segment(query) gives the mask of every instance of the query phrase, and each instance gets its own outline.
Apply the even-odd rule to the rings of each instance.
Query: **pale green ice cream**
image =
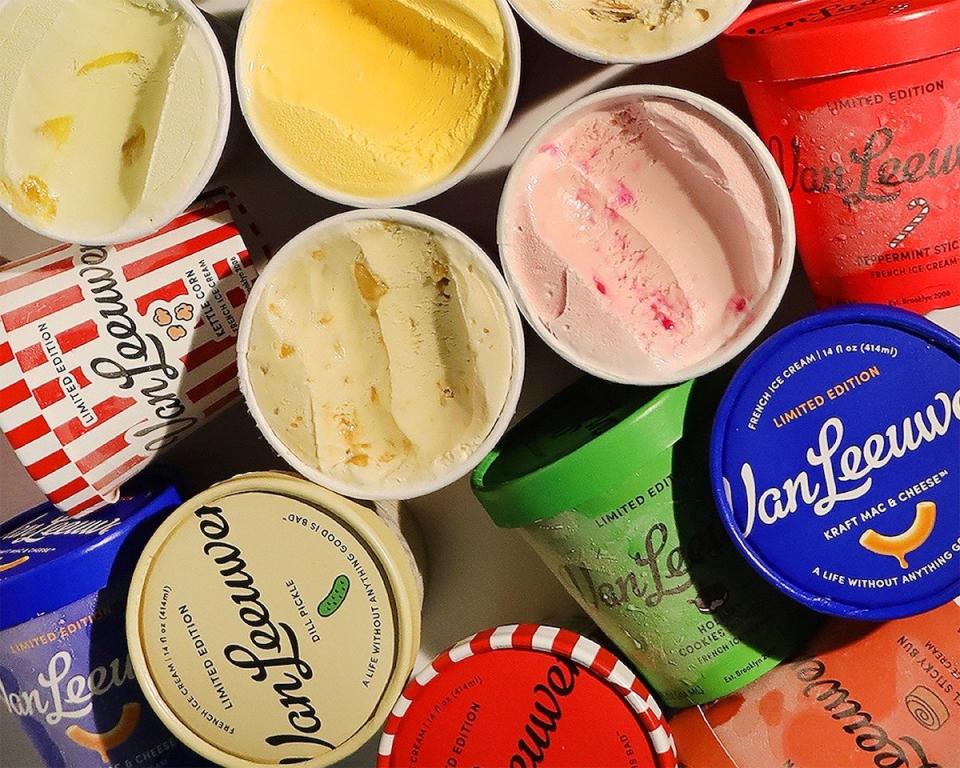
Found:
[[[170,0],[10,0],[0,5],[0,203],[27,223],[61,239],[85,242],[111,241],[116,233],[149,230],[160,226],[191,202],[186,199],[215,147],[221,116],[219,75],[212,47],[200,27]]]

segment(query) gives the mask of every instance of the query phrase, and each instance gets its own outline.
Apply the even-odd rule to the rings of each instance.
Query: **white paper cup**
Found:
[[[329,218],[309,228],[294,238],[272,258],[253,289],[241,322],[237,347],[240,388],[250,412],[263,435],[278,454],[303,476],[320,485],[347,497],[372,501],[405,500],[420,497],[438,491],[470,473],[502,437],[515,413],[520,394],[525,369],[525,348],[521,318],[506,283],[486,253],[472,240],[459,230],[435,218],[412,211],[389,209],[351,211]],[[268,287],[287,261],[313,242],[318,233],[358,221],[388,221],[419,228],[453,239],[463,244],[471,255],[472,263],[489,281],[503,302],[511,338],[513,367],[509,388],[501,410],[484,440],[471,454],[432,479],[402,484],[393,483],[380,487],[351,483],[308,464],[290,450],[264,417],[251,382],[248,354],[252,329],[259,303]]]
[[[641,52],[631,55],[608,52],[588,46],[578,41],[563,35],[549,25],[541,18],[523,7],[519,0],[510,0],[511,5],[519,16],[533,29],[545,39],[567,52],[590,61],[606,64],[650,64],[679,57],[699,48],[716,38],[738,18],[750,4],[751,0],[740,0],[724,14],[705,23],[701,34],[693,35],[676,45],[668,46],[657,52]]]
[[[149,222],[139,221],[135,217],[113,232],[97,233],[94,237],[88,232],[78,232],[54,224],[48,225],[30,218],[18,212],[4,196],[0,194],[0,208],[25,227],[41,235],[61,242],[106,245],[116,245],[140,239],[149,235],[161,228],[187,209],[204,191],[217,169],[224,151],[231,123],[232,97],[231,81],[224,52],[220,42],[206,15],[190,0],[167,0],[173,5],[177,6],[201,33],[210,51],[216,72],[218,102],[216,107],[219,111],[217,129],[208,154],[199,173],[162,209],[162,213]],[[0,156],[0,177],[4,176],[3,160]]]
[[[240,108],[251,132],[263,152],[286,176],[308,191],[333,202],[356,208],[402,208],[418,204],[448,191],[469,176],[487,156],[506,129],[515,108],[520,85],[521,57],[520,37],[516,21],[506,0],[495,0],[500,12],[506,34],[509,74],[507,87],[497,120],[484,141],[472,153],[465,157],[452,173],[430,186],[401,196],[367,197],[354,195],[311,179],[289,163],[271,144],[268,137],[260,130],[247,104],[250,92],[246,79],[247,73],[243,55],[245,31],[253,10],[261,0],[250,0],[242,18],[238,40],[235,66]]]
[[[524,317],[549,347],[574,366],[596,377],[618,383],[645,386],[659,386],[679,383],[708,374],[734,359],[755,341],[780,306],[793,270],[796,246],[795,222],[789,192],[776,162],[757,135],[736,115],[710,99],[689,91],[660,85],[632,85],[601,91],[580,99],[555,115],[526,144],[509,175],[501,198],[498,221],[498,241],[504,274]],[[672,99],[691,105],[716,119],[731,129],[743,142],[757,160],[769,185],[779,217],[772,223],[781,241],[775,255],[771,284],[752,308],[750,321],[716,351],[694,365],[678,370],[658,370],[654,367],[630,376],[618,375],[593,365],[555,337],[531,306],[529,298],[513,268],[514,259],[511,253],[508,209],[515,195],[514,188],[525,181],[525,167],[556,127],[576,114],[606,104],[631,99],[653,98]]]

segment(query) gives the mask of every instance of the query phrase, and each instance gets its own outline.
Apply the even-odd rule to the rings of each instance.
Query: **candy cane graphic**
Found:
[[[910,201],[908,205],[909,210],[920,208],[920,212],[890,241],[889,246],[892,249],[899,247],[906,238],[920,225],[930,212],[929,202],[924,198],[918,197]]]

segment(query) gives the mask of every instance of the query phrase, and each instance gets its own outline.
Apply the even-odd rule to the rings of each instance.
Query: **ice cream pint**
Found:
[[[702,708],[692,708],[676,714],[671,720],[681,763],[686,768],[765,768],[788,765],[798,768],[822,768],[827,755],[831,764],[848,768],[926,768],[954,766],[960,735],[960,647],[956,641],[960,628],[960,606],[954,601],[931,612],[878,625],[839,619],[830,620],[800,657],[784,665],[737,694]]]
[[[596,376],[621,383],[655,385],[676,383],[703,375],[730,361],[754,340],[778,308],[791,273],[795,249],[793,216],[786,186],[770,154],[744,122],[719,105],[699,95],[674,88],[644,85],[600,91],[575,103],[550,120],[528,143],[507,179],[499,212],[498,239],[505,275],[527,320],[548,345],[572,364]]]
[[[26,226],[55,240],[88,244],[117,244],[149,235],[187,208],[208,184],[223,154],[231,117],[230,79],[224,54],[207,18],[190,0],[8,0],[0,5],[0,184],[0,207]]]
[[[714,491],[724,524],[737,547],[768,580],[800,602],[823,613],[873,620],[897,618],[931,610],[960,593],[960,338],[907,311],[872,306],[836,308],[805,319],[781,331],[759,348],[739,370],[722,401],[714,427],[710,460]]]
[[[819,304],[880,302],[928,315],[954,332],[960,332],[960,87],[960,4],[955,0],[861,0],[841,5],[814,1],[771,3],[748,11],[718,42],[728,76],[741,83],[757,128],[777,158],[791,191],[797,218],[799,250]]]
[[[524,372],[524,343],[520,316],[503,279],[487,255],[463,233],[435,219],[412,211],[355,211],[327,219],[295,237],[271,261],[254,290],[241,323],[238,345],[240,386],[253,417],[269,442],[296,470],[313,481],[354,499],[408,499],[434,492],[469,473],[505,431],[515,411]]]
[[[261,148],[281,170],[301,186],[328,199],[356,207],[389,207],[414,205],[453,187],[477,167],[505,130],[516,102],[520,77],[520,42],[516,22],[506,0],[386,0],[360,7],[352,0],[251,0],[243,14],[236,59],[237,85],[242,111]]]
[[[557,396],[514,428],[473,474],[474,492],[499,527],[517,528],[567,589],[667,705],[678,707],[714,700],[740,688],[765,673],[799,647],[813,626],[814,616],[778,594],[751,571],[727,540],[710,497],[707,467],[707,429],[720,392],[715,381],[702,380],[663,390],[639,389],[586,380]]]
[[[249,768],[292,763],[318,768],[343,760],[370,739],[385,720],[411,672],[419,644],[420,597],[410,556],[393,530],[372,511],[292,475],[269,473],[240,476],[213,487],[179,507],[150,540],[133,575],[126,626],[133,667],[152,708],[172,732],[200,755],[225,768]]]
[[[0,526],[0,716],[17,718],[39,753],[44,766],[78,768],[133,765],[150,767],[196,765],[198,761],[174,738],[147,706],[130,663],[124,631],[124,609],[129,581],[140,550],[162,519],[181,499],[165,478],[149,473],[126,485],[118,502],[79,519],[67,517],[49,504],[30,510]]]
[[[265,255],[254,243],[253,225],[245,220],[246,209],[229,193],[217,192],[203,199],[150,238],[116,246],[61,246],[0,268],[0,427],[26,469],[53,503],[70,514],[80,514],[116,499],[118,487],[165,449],[239,398],[235,348],[241,312]]]
[[[380,743],[378,768],[433,768],[437,766],[545,766],[549,768],[581,768],[588,765],[630,768],[674,768],[677,764],[673,740],[657,702],[624,663],[592,641],[572,631],[537,625],[510,625],[477,633],[439,656],[410,682],[388,720]]]
[[[517,13],[540,34],[566,51],[590,60],[606,63],[651,63],[679,56],[706,44],[734,21],[749,4],[749,0],[587,0],[583,2],[558,2],[554,0],[510,0]]]

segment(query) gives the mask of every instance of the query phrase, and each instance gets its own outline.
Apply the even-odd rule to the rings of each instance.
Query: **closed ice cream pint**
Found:
[[[955,0],[865,1],[837,5],[810,0],[762,4],[746,12],[717,42],[727,76],[740,83],[759,133],[775,155],[789,186],[796,213],[799,252],[819,306],[855,303],[884,304],[925,315],[955,333],[960,333],[960,105],[960,6]]]
[[[640,389],[586,379],[556,397],[517,425],[473,473],[474,492],[498,526],[516,529],[583,608],[669,707],[683,707],[728,695],[772,669],[796,649],[814,627],[814,616],[780,595],[755,575],[727,540],[710,497],[706,435],[719,394],[716,381],[699,381],[665,389]]]
[[[230,83],[223,52],[207,20],[191,1],[179,0],[9,0],[0,6],[0,208],[38,233],[61,241],[89,244],[113,244],[136,239],[158,229],[189,206],[208,183],[224,150],[230,118]]]
[[[131,243],[109,246],[60,245],[0,268],[0,426],[26,470],[52,502],[68,514],[82,514],[115,500],[120,486],[195,429],[241,399],[236,373],[236,344],[241,315],[263,256],[244,207],[230,190],[218,190],[204,196],[161,231]]]
[[[739,693],[715,703],[675,714],[671,720],[682,764],[690,768],[760,768],[791,763],[798,768],[821,768],[828,754],[831,764],[853,768],[951,766],[960,738],[960,702],[956,696],[960,682],[960,648],[955,640],[960,629],[960,604],[953,601],[930,612],[882,624],[836,619],[827,622],[800,655]]]
[[[593,641],[570,630],[547,626],[523,624],[502,626],[477,633],[439,655],[408,684],[387,722],[380,742],[378,768],[409,768],[457,765],[518,767],[542,764],[558,768],[582,768],[587,765],[608,768],[677,768],[676,750],[665,717],[654,696],[620,659]]]
[[[479,247],[456,230],[436,220],[412,212],[360,211],[331,218],[302,233],[278,253],[262,276],[240,326],[240,381],[250,410],[266,438],[302,475],[347,496],[370,499],[412,498],[437,490],[469,472],[503,433],[515,409],[523,373],[523,340],[519,315],[500,274]]]
[[[238,88],[241,106],[254,135],[268,156],[294,181],[321,196],[348,205],[372,207],[407,206],[435,196],[463,179],[483,159],[505,128],[514,106],[519,85],[520,53],[517,25],[505,0],[391,0],[357,3],[346,0],[253,0],[244,13],[237,53]]]
[[[411,673],[419,643],[421,596],[413,558],[393,529],[373,511],[290,474],[259,473],[235,477],[198,495],[176,509],[145,547],[132,581],[125,622],[133,666],[150,706],[177,737],[206,759],[226,768],[242,768],[298,762],[310,768],[329,766],[350,756],[378,731]]]
[[[131,666],[124,631],[124,610],[130,579],[140,550],[168,512],[179,503],[179,495],[164,476],[147,474],[127,485],[116,503],[81,518],[70,518],[47,503],[0,525],[0,717],[17,719],[47,767],[80,768],[128,764],[153,768],[201,764],[198,758],[179,743],[148,707]]]
[[[592,94],[557,115],[529,142],[509,176],[501,201],[498,236],[504,271],[528,322],[557,353],[586,372],[616,382],[647,385],[675,383],[712,371],[741,352],[758,335],[778,307],[790,275],[794,248],[793,219],[786,188],[769,152],[740,120],[715,103],[689,92],[657,86],[630,86]]]
[[[960,339],[933,323],[908,311],[873,305],[838,307],[805,318],[775,334],[753,353],[736,374],[716,414],[710,460],[713,491],[724,524],[736,547],[763,577],[801,603],[824,614],[876,621],[915,615],[945,604],[960,592],[960,571],[956,563],[960,539],[960,479]]]

